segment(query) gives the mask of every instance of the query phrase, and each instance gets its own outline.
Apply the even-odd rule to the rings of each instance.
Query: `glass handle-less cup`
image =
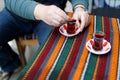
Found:
[[[67,24],[67,33],[70,34],[74,34],[75,32],[75,30],[76,20],[70,20],[72,21],[68,21]]]
[[[102,31],[98,31],[96,32],[95,32],[94,36],[93,40],[94,38],[94,42],[92,46],[94,50],[98,51],[103,49],[103,46],[104,34]]]

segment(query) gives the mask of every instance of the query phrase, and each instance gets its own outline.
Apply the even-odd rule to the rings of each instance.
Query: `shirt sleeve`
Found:
[[[34,15],[34,9],[35,7],[38,3],[33,0],[4,0],[5,4],[5,6],[6,6],[8,10],[17,15],[23,18],[30,19],[31,20],[35,20]]]
[[[88,8],[88,0],[69,0],[72,4],[73,9],[75,6],[79,4],[84,5],[87,10]]]

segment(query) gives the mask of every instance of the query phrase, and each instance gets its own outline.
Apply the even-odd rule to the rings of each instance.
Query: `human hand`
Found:
[[[90,24],[89,14],[87,13],[88,12],[81,8],[76,8],[74,11],[72,19],[75,19],[76,21],[77,26],[81,27],[80,28],[80,32],[82,32],[84,28],[84,27],[88,26],[89,22]]]
[[[37,20],[41,20],[48,24],[49,25],[51,25],[57,27],[61,25],[63,23],[71,19],[70,18],[63,10],[62,10],[56,6],[52,5],[47,6],[45,5],[40,4],[36,6],[34,13],[35,17]]]

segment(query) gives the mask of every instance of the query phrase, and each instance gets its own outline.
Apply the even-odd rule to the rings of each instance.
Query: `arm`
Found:
[[[9,11],[10,11],[19,16],[27,19],[34,20],[35,19],[34,16],[34,9],[35,7],[38,3],[32,0],[4,0],[5,4],[5,5]]]
[[[58,7],[57,6],[49,5],[48,6],[43,4],[38,3],[33,0],[4,0],[7,8],[8,8],[8,10],[21,17],[32,20],[41,20],[48,24],[49,25],[55,26],[59,26],[64,22],[70,19],[65,13],[65,12]]]
[[[80,32],[82,32],[84,28],[84,27],[88,26],[88,25],[90,22],[89,15],[87,11],[88,5],[88,0],[70,0],[72,4],[73,8],[74,13],[73,11],[73,17],[72,18],[76,20],[77,20],[77,26],[81,27],[79,28]]]
[[[48,24],[53,26],[58,27],[65,22],[71,19],[65,12],[58,7],[54,5],[47,5],[39,4],[35,7],[34,14],[36,20],[41,20]]]

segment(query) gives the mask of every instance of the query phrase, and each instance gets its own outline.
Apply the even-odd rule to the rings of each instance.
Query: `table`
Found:
[[[42,44],[41,45],[35,54],[32,59],[24,69],[22,70],[20,75],[18,79],[21,80],[45,80],[43,79],[52,80],[118,80],[120,79],[119,74],[120,76],[120,64],[119,45],[120,43],[119,38],[119,34],[120,20],[116,18],[105,17],[103,16],[90,15],[91,22],[90,23],[90,24],[84,31],[73,37],[69,37],[69,38],[64,36],[59,33],[59,29],[57,28],[54,29],[48,37],[46,41]],[[91,39],[94,32],[94,31],[98,31],[97,30],[105,32],[105,39],[110,42],[111,46],[112,46],[111,51],[106,54],[102,55],[97,55],[93,54],[87,50],[85,45],[88,40]],[[70,12],[69,15],[71,15]]]

